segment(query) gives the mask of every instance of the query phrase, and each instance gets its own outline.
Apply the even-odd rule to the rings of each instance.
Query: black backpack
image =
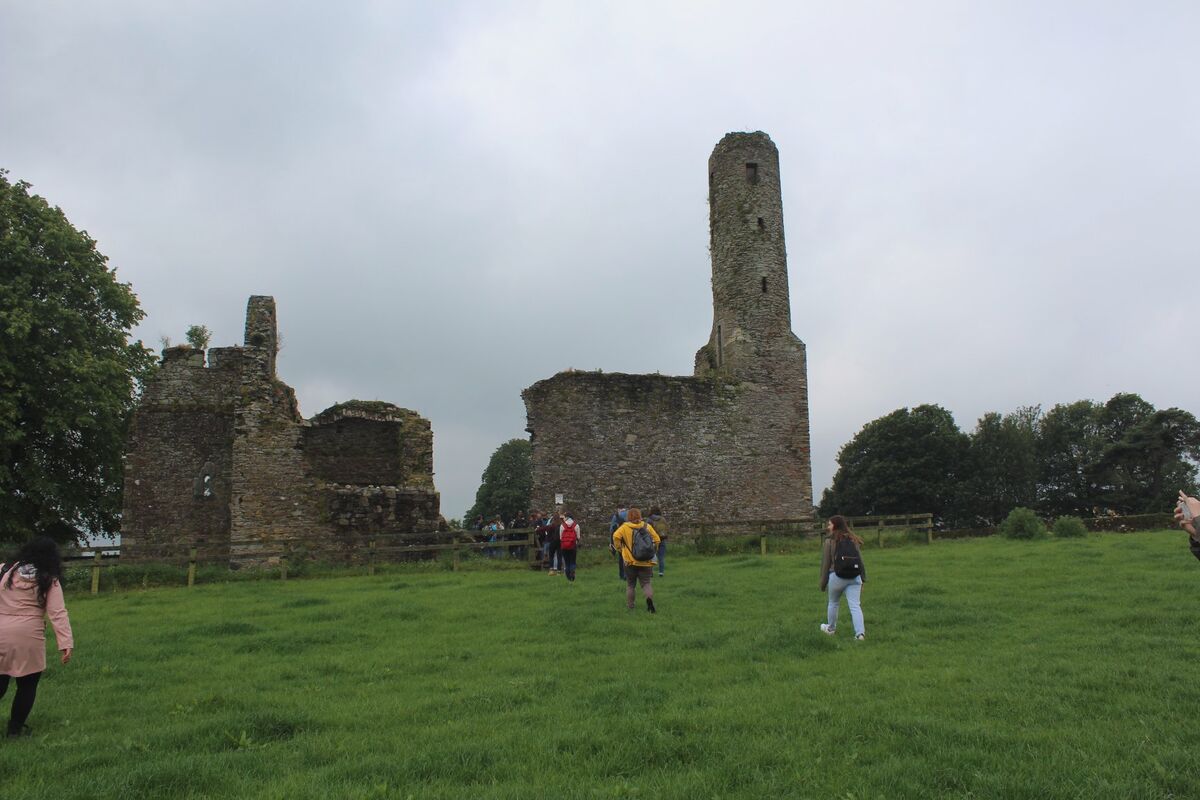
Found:
[[[657,548],[647,526],[644,523],[642,527],[633,531],[631,551],[632,556],[635,561],[647,562],[652,560],[655,556],[657,552]]]
[[[844,537],[836,540],[832,560],[833,572],[839,577],[845,579],[852,579],[861,575],[863,571],[862,559],[859,551],[853,540],[848,537]]]

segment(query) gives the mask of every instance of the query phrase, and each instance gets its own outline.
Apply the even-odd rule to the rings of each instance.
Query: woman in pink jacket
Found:
[[[6,694],[11,677],[15,678],[16,688],[6,734],[11,737],[28,735],[29,730],[25,723],[33,706],[40,677],[46,666],[45,631],[44,617],[48,616],[54,630],[63,665],[71,659],[73,639],[62,591],[62,561],[56,545],[51,539],[39,537],[22,546],[14,560],[0,565],[0,699]]]

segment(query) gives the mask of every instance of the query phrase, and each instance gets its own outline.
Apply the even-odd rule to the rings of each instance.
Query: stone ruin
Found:
[[[206,352],[186,346],[165,349],[161,366],[147,384],[133,418],[126,451],[121,560],[177,560],[196,547],[200,561],[236,564],[268,564],[285,555],[304,555],[330,560],[360,558],[370,537],[378,534],[432,532],[445,528],[433,479],[431,423],[412,411],[383,402],[351,401],[333,406],[307,421],[300,414],[293,389],[276,377],[277,330],[274,298],[254,295],[248,302],[244,347],[211,348]]]
[[[668,518],[697,522],[801,519],[813,517],[811,466],[805,345],[792,332],[777,148],[765,133],[729,133],[717,144],[709,160],[710,241],[714,314],[710,340],[697,352],[693,377],[566,371],[532,385],[523,392],[532,444],[534,508],[553,508],[558,495],[577,518],[603,529],[617,505],[661,506]]]

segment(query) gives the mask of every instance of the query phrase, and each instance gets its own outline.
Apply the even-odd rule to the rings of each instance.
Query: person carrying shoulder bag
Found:
[[[828,592],[827,622],[820,625],[820,630],[829,635],[835,635],[841,596],[845,595],[849,607],[856,640],[865,640],[865,626],[861,603],[861,591],[866,579],[865,568],[861,554],[862,539],[854,534],[843,516],[834,514],[827,523],[828,538],[822,544],[822,555],[820,589]]]

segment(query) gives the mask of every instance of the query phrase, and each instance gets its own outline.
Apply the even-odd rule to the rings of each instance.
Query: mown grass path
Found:
[[[47,672],[32,719],[34,739],[0,742],[0,792],[24,800],[83,798],[510,798],[629,797],[652,798],[1181,798],[1200,797],[1200,765],[1196,757],[1200,564],[1188,554],[1182,533],[1161,533],[1024,543],[992,539],[866,551],[870,580],[864,592],[869,641],[852,642],[847,621],[836,639],[819,634],[825,598],[817,589],[816,554],[672,558],[657,588],[660,614],[624,611],[623,590],[610,563],[581,568],[577,585],[529,571],[395,572],[382,576],[214,585],[89,596],[67,589],[78,649],[74,663]]]

